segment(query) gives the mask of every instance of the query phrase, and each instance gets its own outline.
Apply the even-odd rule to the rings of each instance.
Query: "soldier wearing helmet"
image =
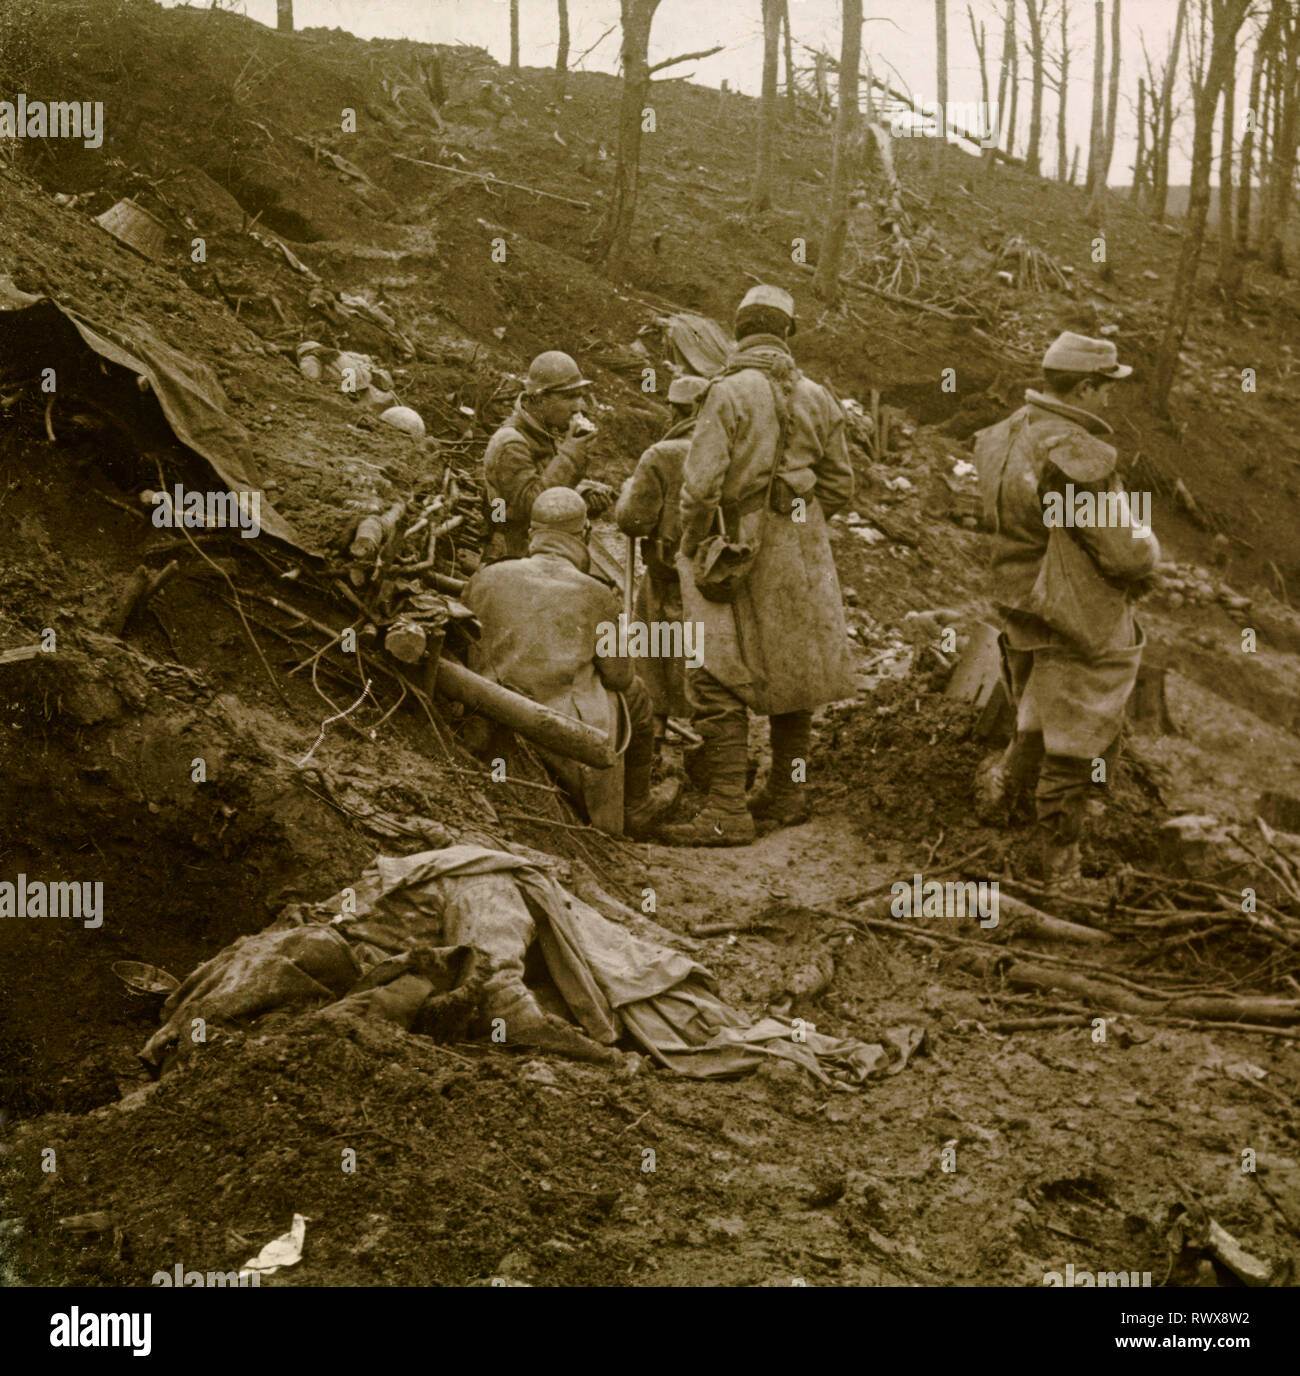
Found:
[[[592,825],[640,838],[676,796],[670,788],[649,788],[655,738],[649,694],[626,655],[601,651],[615,642],[620,603],[610,588],[589,574],[588,507],[579,493],[561,485],[539,494],[532,507],[526,557],[503,560],[481,569],[468,581],[462,599],[481,620],[482,638],[471,647],[470,668],[549,707],[602,730],[623,754],[618,766],[600,771],[544,751],[548,764],[585,807]]]
[[[1081,876],[1080,844],[1091,782],[1104,784],[1117,755],[1126,702],[1136,681],[1145,640],[1132,608],[1159,560],[1159,544],[1145,518],[1138,518],[1117,473],[1118,451],[1102,437],[1113,433],[1103,416],[1110,385],[1130,375],[1111,341],[1065,332],[1048,349],[1043,360],[1044,390],[1027,390],[1025,405],[1004,421],[975,434],[974,455],[982,487],[985,529],[992,534],[991,596],[1000,615],[1003,666],[1017,709],[1017,731],[1005,754],[985,761],[976,777],[977,814],[987,823],[1006,823],[1020,795],[1034,788],[1042,876],[1049,886],[1078,886]],[[1065,494],[1092,502],[1099,517],[1062,523],[1058,518]]]
[[[709,382],[704,378],[687,375],[674,378],[667,393],[673,422],[663,438],[643,452],[632,475],[625,482],[614,511],[615,522],[625,534],[640,538],[644,570],[634,614],[645,623],[682,621],[680,582],[674,562],[680,537],[679,507],[682,471],[700,402]],[[685,659],[644,658],[637,665],[649,688],[659,731],[667,717],[688,717],[690,712],[685,685]]]
[[[592,383],[584,378],[572,356],[554,349],[538,355],[530,364],[524,389],[517,398],[512,414],[490,439],[484,458],[486,496],[492,537],[484,562],[526,555],[530,516],[534,500],[546,489],[577,486],[583,478],[590,458],[590,442],[596,431],[583,414]],[[598,515],[599,498],[588,502],[590,514]]]

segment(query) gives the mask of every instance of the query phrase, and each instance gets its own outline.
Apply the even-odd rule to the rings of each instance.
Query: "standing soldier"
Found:
[[[709,383],[703,378],[688,375],[676,378],[669,387],[668,398],[673,421],[664,438],[643,452],[631,477],[625,482],[614,512],[615,523],[627,535],[641,538],[642,559],[645,569],[638,592],[635,613],[642,622],[682,622],[680,579],[674,562],[680,537],[680,496],[683,465],[690,446],[699,399]],[[667,717],[688,717],[690,710],[686,695],[684,658],[646,659],[637,664],[650,692],[659,735]]]
[[[609,500],[581,482],[590,460],[590,441],[598,431],[583,415],[591,382],[584,378],[573,357],[559,351],[547,351],[534,358],[529,368],[524,391],[517,398],[512,414],[490,439],[484,458],[485,490],[492,536],[483,562],[527,555],[530,514],[540,492],[555,487],[576,487],[584,495],[589,513],[595,518],[608,508]]]
[[[701,626],[703,665],[688,676],[709,790],[704,807],[692,821],[660,829],[671,845],[714,846],[749,844],[758,818],[791,825],[808,817],[808,805],[803,795],[813,708],[853,693],[842,604],[824,518],[845,506],[854,492],[842,411],[829,391],[798,373],[786,341],[795,328],[794,298],[780,288],[758,285],[744,296],[735,320],[736,348],[705,396],[684,468],[681,507],[682,533],[679,558],[684,615]],[[721,545],[710,535],[720,523],[722,539],[757,552],[732,601],[716,601],[710,573]],[[771,717],[771,771],[766,788],[746,803],[748,710]]]
[[[1049,347],[1042,363],[1048,391],[1027,390],[1026,405],[1008,419],[976,434],[974,450],[982,490],[985,527],[993,532],[991,594],[1002,621],[1001,647],[1017,715],[1017,733],[1004,755],[983,762],[976,779],[977,811],[984,821],[1002,820],[1037,773],[1036,810],[1044,880],[1051,885],[1079,880],[1079,848],[1090,778],[1102,782],[1115,760],[1126,702],[1137,679],[1144,638],[1133,614],[1133,601],[1159,560],[1159,545],[1145,519],[1138,519],[1116,473],[1117,451],[1099,436],[1114,433],[1102,416],[1111,382],[1127,377],[1133,369],[1118,362],[1114,343],[1065,332]]]

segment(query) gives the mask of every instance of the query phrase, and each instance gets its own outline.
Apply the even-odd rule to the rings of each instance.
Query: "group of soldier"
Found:
[[[754,840],[757,822],[788,826],[807,819],[812,713],[854,693],[842,601],[826,521],[851,503],[855,487],[844,414],[832,392],[799,372],[789,348],[796,323],[794,299],[781,288],[760,284],[745,294],[734,319],[735,346],[713,378],[677,376],[669,389],[671,428],[642,455],[613,507],[615,525],[640,543],[643,572],[633,616],[643,623],[695,624],[700,649],[692,663],[609,654],[602,632],[626,614],[613,587],[593,573],[591,522],[607,512],[613,492],[586,477],[595,429],[584,417],[591,386],[569,354],[552,351],[535,358],[513,412],[487,445],[484,477],[494,534],[483,565],[466,587],[465,600],[483,624],[471,666],[516,691],[600,729],[621,753],[622,770],[594,770],[557,756],[547,758],[596,826],[681,846],[738,846]],[[1154,571],[1159,549],[1152,534],[1125,522],[1063,528],[1044,520],[1048,497],[1065,491],[1113,494],[1109,511],[1128,512],[1103,412],[1111,383],[1128,375],[1111,342],[1066,333],[1046,351],[1043,390],[1031,390],[1015,415],[975,437],[986,528],[992,535],[990,596],[1001,620],[1002,671],[1017,712],[1017,730],[1006,752],[987,761],[975,780],[976,810],[985,821],[1006,821],[1020,794],[1034,788],[1044,873],[1050,883],[1075,881],[1090,785],[1113,761],[1143,645],[1132,604]],[[679,791],[672,784],[650,785],[656,746],[666,729],[685,738],[684,772],[704,798],[693,817],[665,823]],[[746,794],[750,714],[770,718],[771,765],[764,787]],[[709,583],[709,563],[719,547],[741,557],[744,575],[722,596]]]

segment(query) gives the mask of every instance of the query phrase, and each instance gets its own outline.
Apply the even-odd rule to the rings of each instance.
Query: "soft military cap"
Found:
[[[687,405],[694,403],[709,384],[707,379],[691,375],[684,375],[673,379],[668,391],[668,400],[670,404]]]
[[[1115,344],[1109,340],[1092,338],[1068,331],[1063,333],[1050,345],[1043,358],[1042,368],[1066,372],[1097,374],[1118,380],[1129,376],[1133,371],[1131,366],[1119,364]]]
[[[530,518],[532,530],[553,530],[579,535],[583,533],[588,517],[587,506],[582,496],[576,491],[567,487],[556,487],[542,491],[534,501]]]
[[[751,288],[741,300],[738,311],[751,306],[762,306],[774,308],[784,313],[793,321],[795,317],[795,303],[790,293],[778,287],[765,284],[760,284]]]

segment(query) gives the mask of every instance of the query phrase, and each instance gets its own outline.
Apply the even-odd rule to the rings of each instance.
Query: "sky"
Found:
[[[509,0],[294,0],[297,27],[339,27],[363,37],[402,37],[434,43],[463,42],[483,47],[504,64],[509,56]],[[729,86],[757,95],[761,78],[762,33],[760,0],[663,0],[653,21],[651,63],[685,52],[726,45],[719,55],[672,70],[672,74],[694,72],[693,81],[715,88],[726,78]],[[893,67],[893,76],[922,100],[935,98],[935,24],[932,0],[865,0],[864,50],[878,71]],[[1129,182],[1134,151],[1134,110],[1141,59],[1140,33],[1153,56],[1168,49],[1177,0],[1121,0],[1121,90],[1117,137],[1110,178],[1115,185]],[[1094,15],[1091,0],[1068,0],[1072,49],[1067,116],[1069,151],[1081,144],[1081,167],[1086,160],[1090,115]],[[618,0],[570,0],[571,63],[585,70],[618,73]],[[979,100],[980,78],[965,0],[948,0],[949,101]],[[790,0],[796,67],[811,60],[800,44],[839,53],[840,0]],[[521,65],[548,68],[554,64],[558,31],[556,0],[520,0]],[[1002,37],[1002,0],[970,0],[977,21],[987,25],[989,82],[994,90]],[[1043,163],[1046,173],[1055,174],[1057,96],[1049,90],[1044,97]],[[1170,180],[1185,183],[1191,131],[1190,103],[1176,132]],[[275,23],[276,0],[222,0],[223,4],[269,26]],[[1019,124],[1022,153],[1029,110],[1028,61],[1022,56]],[[1244,105],[1250,53],[1239,53],[1239,112]],[[1026,31],[1023,0],[1017,0],[1020,35]],[[1051,43],[1059,41],[1059,18],[1052,18]],[[1060,0],[1047,0],[1052,15],[1059,15]],[[1108,43],[1111,0],[1107,0],[1106,21]]]

